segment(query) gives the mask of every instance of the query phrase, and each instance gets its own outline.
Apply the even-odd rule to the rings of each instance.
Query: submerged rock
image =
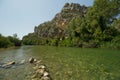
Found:
[[[51,78],[47,76],[43,77],[42,76],[41,80],[51,80]]]
[[[35,73],[42,74],[43,75],[45,70],[43,69],[39,69],[35,71],[37,72]]]
[[[20,64],[24,64],[25,63],[25,59],[21,61]]]
[[[37,61],[36,60],[36,64],[40,64],[41,60]]]

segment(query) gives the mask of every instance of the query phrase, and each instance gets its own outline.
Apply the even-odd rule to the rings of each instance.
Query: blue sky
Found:
[[[21,36],[27,35],[27,34],[32,32],[34,31],[34,27],[38,25],[43,22],[51,20],[55,15],[56,14],[61,11],[62,8],[66,2],[72,3],[71,2],[75,3],[79,3],[79,4],[88,6],[92,6],[93,2],[93,0],[0,0],[0,33],[5,36],[12,35],[15,33],[17,33],[18,37],[21,38],[23,37]]]

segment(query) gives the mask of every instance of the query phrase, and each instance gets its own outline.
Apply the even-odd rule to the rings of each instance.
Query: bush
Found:
[[[52,46],[58,46],[58,39],[50,39],[49,41],[48,39],[48,44]]]
[[[59,42],[59,46],[64,46],[71,47],[72,45],[71,41],[68,37],[68,39],[60,40]]]
[[[0,48],[8,48],[9,46],[13,46],[13,43],[10,42],[8,38],[1,36],[0,37]]]
[[[81,47],[86,48],[98,48],[100,45],[99,41],[92,40],[88,42],[83,42],[83,46]]]

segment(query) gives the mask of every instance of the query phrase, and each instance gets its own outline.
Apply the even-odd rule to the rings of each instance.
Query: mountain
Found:
[[[39,25],[40,26],[35,27],[34,32],[36,35],[37,33],[38,38],[57,38],[64,35],[68,35],[69,34],[68,25],[72,19],[77,17],[79,16],[84,17],[86,12],[87,8],[86,6],[81,6],[80,4],[74,3],[66,3],[62,9],[60,13],[56,14],[55,16],[51,21],[47,22],[44,23]]]
[[[60,12],[55,15],[55,16],[51,21],[45,22],[37,26],[35,26],[34,31],[34,32],[24,36],[22,40],[23,42],[23,44],[30,45],[43,45],[62,46],[67,46],[88,47],[105,47],[120,48],[120,29],[119,24],[120,20],[119,18],[115,18],[115,16],[119,15],[120,11],[119,12],[120,6],[119,8],[119,3],[117,0],[115,1],[106,1],[96,0],[93,5],[94,6],[88,7],[79,5],[81,4],[75,3],[66,3],[63,7]],[[103,3],[107,4],[107,6],[105,5],[103,5]]]

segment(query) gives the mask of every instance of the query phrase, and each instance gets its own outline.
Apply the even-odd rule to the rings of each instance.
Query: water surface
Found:
[[[48,68],[52,78],[54,79],[52,80],[120,80],[120,50],[104,49],[93,49],[75,48],[59,47],[45,46],[22,46],[22,47],[14,49],[4,50],[5,51],[0,51],[0,64],[5,63],[10,61],[14,61],[17,63],[21,62],[20,61],[25,59],[26,61],[31,57],[33,57],[42,61]],[[2,68],[0,68],[0,80],[31,80],[32,68],[33,66],[30,64],[26,62],[25,64],[21,65],[15,65],[11,68],[6,69]]]

